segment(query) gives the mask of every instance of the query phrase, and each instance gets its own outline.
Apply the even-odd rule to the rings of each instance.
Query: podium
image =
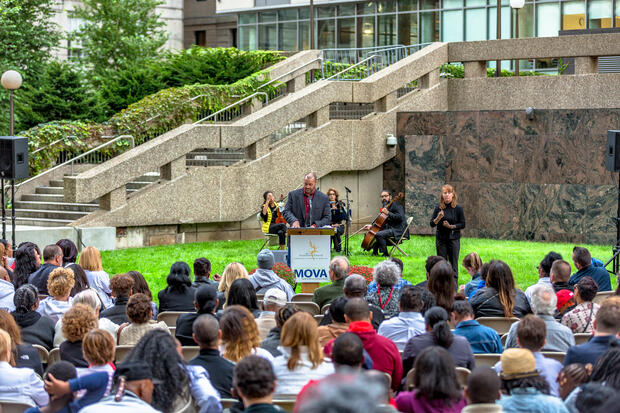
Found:
[[[331,237],[336,232],[331,228],[289,228],[287,234],[289,237],[289,258],[290,266],[295,275],[297,283],[301,283],[301,289],[302,293],[311,293],[318,287],[320,282],[329,282],[329,265],[331,258]]]

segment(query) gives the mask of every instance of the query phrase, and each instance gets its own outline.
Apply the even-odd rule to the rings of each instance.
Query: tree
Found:
[[[85,62],[90,64],[95,74],[100,75],[110,70],[115,70],[121,68],[129,63],[137,64],[148,61],[159,55],[160,49],[169,37],[164,28],[165,24],[155,12],[157,6],[164,3],[160,0],[82,0],[83,7],[76,8],[72,13],[72,17],[82,19],[84,24],[72,35],[82,42],[82,48]]]

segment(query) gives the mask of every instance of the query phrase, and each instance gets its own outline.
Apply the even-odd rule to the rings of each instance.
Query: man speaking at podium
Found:
[[[317,181],[316,173],[311,172],[305,175],[303,188],[289,192],[287,203],[283,212],[283,216],[291,228],[310,227],[321,227],[330,225],[331,219],[331,214],[329,200],[325,194],[316,189]]]

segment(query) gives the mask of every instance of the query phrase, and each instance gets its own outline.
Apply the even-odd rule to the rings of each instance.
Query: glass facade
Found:
[[[439,41],[449,42],[496,39],[497,0],[381,0],[357,2],[343,0],[340,4],[315,6],[315,47],[320,49],[333,48],[357,48],[392,45],[409,45]],[[620,27],[620,0],[528,0],[519,13],[519,37],[536,37],[557,36],[559,30],[565,30]],[[310,48],[309,6],[284,8],[277,10],[256,11],[238,14],[238,43],[241,49],[293,50],[301,50]],[[516,20],[507,0],[501,0],[501,38],[513,38]]]

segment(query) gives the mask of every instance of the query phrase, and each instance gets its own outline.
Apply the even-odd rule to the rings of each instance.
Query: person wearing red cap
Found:
[[[560,322],[571,329],[575,333],[591,333],[594,328],[594,320],[599,309],[599,305],[592,302],[598,291],[598,286],[592,277],[584,277],[575,285],[574,292],[574,300],[577,305],[565,313]],[[559,292],[567,291],[566,289]]]
[[[573,309],[576,304],[573,292],[569,290],[561,290],[556,293],[557,303],[556,308],[556,312],[555,316],[556,320],[560,321],[564,314],[569,311]]]

